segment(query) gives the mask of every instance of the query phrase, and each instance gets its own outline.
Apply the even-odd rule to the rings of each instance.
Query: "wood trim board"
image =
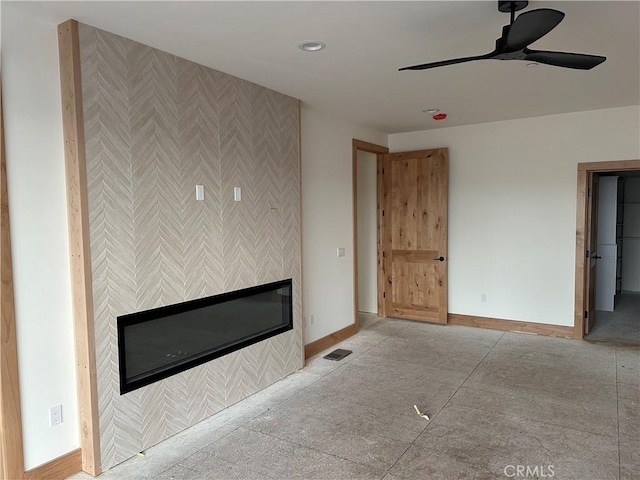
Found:
[[[385,177],[383,174],[384,164],[383,155],[377,155],[376,178],[376,212],[378,221],[376,222],[377,268],[377,310],[378,316],[386,317],[385,290],[384,259],[383,255],[384,247],[384,233],[385,235],[384,223],[381,219],[383,214],[386,200],[385,193],[386,191],[384,182]]]
[[[358,325],[354,323],[344,328],[310,343],[305,346],[305,358],[307,359],[328,348],[342,341],[358,332]]]
[[[358,323],[358,258],[357,211],[357,197],[358,193],[357,186],[357,164],[358,150],[354,140],[353,139],[352,154],[352,211],[353,233],[352,239],[353,245],[353,280],[352,284],[353,292],[353,321],[356,326]]]
[[[389,149],[386,147],[363,141],[357,139],[353,139],[352,142],[353,148],[359,150],[371,153],[378,154],[384,154],[389,153]]]
[[[0,230],[0,309],[1,313],[0,326],[0,478],[16,479],[22,477],[24,470],[24,460],[17,349],[17,344],[13,282],[13,273],[11,247],[8,194],[6,171],[6,162],[3,115],[1,96],[2,92],[0,86],[0,197],[1,207]]]
[[[384,219],[379,219],[381,234],[380,246],[382,251],[381,254],[382,258],[381,267],[378,272],[378,276],[382,275],[382,281],[381,283],[384,307],[384,316],[387,317],[393,313],[387,310],[387,304],[386,297],[387,289],[391,290],[391,286],[387,277],[387,272],[391,271],[391,256],[384,253],[384,247],[391,244],[392,234],[392,229],[387,227],[387,214]],[[389,197],[391,189],[391,174],[385,176],[385,172],[391,173],[391,161],[388,155],[382,155],[382,161],[381,178],[379,182],[383,190],[380,195],[382,203],[380,208],[387,212],[390,201]],[[388,293],[391,295],[391,291]]]
[[[93,305],[90,258],[87,186],[81,82],[81,73],[78,22],[73,19],[58,25],[64,146],[67,192],[72,292],[75,340],[79,420],[80,430],[80,444],[82,452],[82,469],[93,476],[98,475],[101,471],[99,440],[94,328],[93,323]]]
[[[28,470],[24,475],[25,480],[61,480],[82,470],[82,454],[81,449],[76,449],[51,461],[32,469]]]
[[[501,319],[486,317],[482,317],[448,313],[448,324],[459,325],[506,331],[520,332],[551,336],[567,338],[573,338],[573,328],[569,326],[565,326]]]
[[[640,170],[640,160],[620,160],[616,161],[590,162],[578,163],[578,171],[601,172],[607,172],[631,170]]]
[[[298,118],[298,161],[299,173],[298,194],[299,206],[300,238],[300,275],[299,279],[300,283],[300,291],[302,291],[304,274],[303,273],[303,265],[302,261],[303,255],[302,227],[303,223],[303,206],[302,183],[302,137],[301,133],[302,129],[302,100],[297,100]],[[306,358],[304,348],[301,348],[299,353],[300,357],[300,364],[304,366]],[[302,342],[304,345],[304,337],[306,326],[303,314],[303,318],[301,322],[302,326]]]
[[[388,316],[391,312],[387,311],[386,292],[389,286],[387,278],[386,272],[391,271],[391,256],[384,253],[385,245],[391,245],[392,236],[392,232],[391,228],[387,228],[387,218],[382,219],[382,212],[379,218],[379,250],[378,255],[380,258],[379,266],[377,274],[379,279],[379,287],[382,291],[378,294],[384,298],[380,299],[383,305],[381,316]],[[380,203],[380,211],[387,210],[387,205],[390,201],[389,197],[391,190],[391,174],[385,176],[385,172],[391,172],[391,161],[388,155],[383,155],[380,160],[381,166],[379,173],[378,185],[381,190],[378,195]]]
[[[574,329],[573,336],[577,339],[582,339],[584,335],[584,293],[586,279],[584,274],[585,264],[585,243],[586,239],[585,234],[587,227],[586,220],[587,214],[587,190],[588,172],[584,170],[578,170],[577,190],[578,194],[577,205],[575,264],[576,271],[575,280],[575,290]]]
[[[527,333],[566,338],[573,338],[573,327],[521,321],[483,317],[448,313],[448,324],[466,326],[478,328]],[[353,324],[313,342],[305,346],[305,356],[307,359],[357,333],[358,331],[357,325]]]

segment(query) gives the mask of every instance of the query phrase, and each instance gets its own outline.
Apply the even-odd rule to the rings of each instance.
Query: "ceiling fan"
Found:
[[[530,50],[528,46],[554,29],[564,19],[564,13],[557,10],[547,8],[532,10],[521,14],[515,19],[515,12],[524,8],[528,5],[528,1],[498,1],[498,11],[503,12],[510,12],[510,24],[503,27],[501,37],[496,40],[495,50],[487,54],[476,56],[459,58],[423,64],[400,68],[399,70],[421,70],[478,60],[492,59],[503,60],[521,60],[574,69],[589,70],[605,61],[606,57],[602,56],[551,51]]]

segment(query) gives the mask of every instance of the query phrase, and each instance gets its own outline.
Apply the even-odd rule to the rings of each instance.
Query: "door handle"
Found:
[[[600,259],[603,257],[601,256],[596,255],[596,256],[591,257],[595,259],[598,260],[596,259]]]
[[[432,259],[434,260],[442,262],[445,261],[445,257],[441,256],[437,258]]]

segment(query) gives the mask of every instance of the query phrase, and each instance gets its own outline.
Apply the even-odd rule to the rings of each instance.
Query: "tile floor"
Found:
[[[362,315],[361,332],[336,346],[354,351],[339,363],[323,359],[321,354],[309,360],[307,367],[236,405],[105,472],[100,479],[202,480],[207,479],[451,479],[542,478],[596,480],[640,478],[640,349],[539,336],[453,326],[441,326]],[[415,414],[414,403],[431,417],[430,422]],[[80,480],[91,477],[79,473],[69,478]]]
[[[596,320],[590,334],[585,337],[586,340],[596,342],[635,346],[640,346],[640,293],[623,293],[617,301],[614,312],[596,311]]]

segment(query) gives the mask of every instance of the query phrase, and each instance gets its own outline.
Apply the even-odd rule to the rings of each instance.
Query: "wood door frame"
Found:
[[[358,321],[358,245],[357,201],[358,187],[357,183],[358,161],[358,152],[361,151],[376,154],[377,183],[376,190],[377,205],[376,207],[377,239],[377,277],[378,315],[384,316],[384,302],[382,301],[380,283],[383,279],[383,267],[381,259],[382,243],[382,239],[379,219],[382,208],[381,197],[382,192],[381,183],[382,155],[389,153],[389,148],[356,139],[352,139],[352,203],[353,225],[353,266],[354,270],[353,277],[353,310],[354,324],[357,329]]]
[[[587,221],[588,198],[587,191],[590,174],[632,170],[640,170],[640,160],[625,160],[619,161],[577,163],[577,192],[576,225],[575,273],[575,291],[573,336],[577,339],[584,339],[584,312],[588,307],[585,303],[585,291],[587,276],[585,249],[586,239],[590,232],[591,226]]]

